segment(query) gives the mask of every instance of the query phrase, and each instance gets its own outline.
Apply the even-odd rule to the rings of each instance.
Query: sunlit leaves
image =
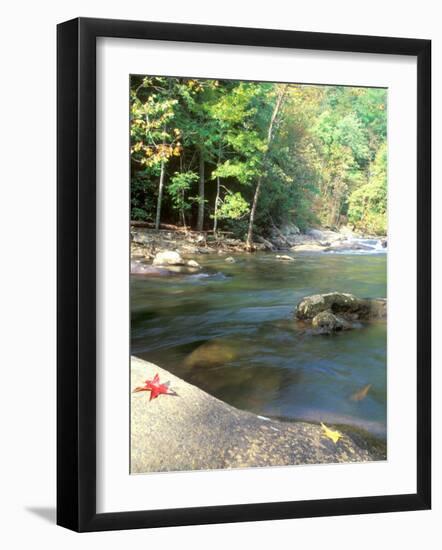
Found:
[[[238,220],[242,218],[249,213],[250,209],[248,202],[242,197],[241,193],[235,192],[237,193],[227,192],[223,199],[220,203],[217,214],[219,219],[223,219]]]
[[[198,175],[194,172],[190,171],[188,172],[175,172],[171,178],[167,188],[167,191],[171,198],[173,208],[178,211],[187,211],[191,206],[193,201],[185,196],[191,188],[192,184],[198,181]]]
[[[387,144],[383,143],[377,153],[375,159],[370,167],[369,177],[368,182],[354,191],[349,198],[349,217],[350,221],[360,228],[368,232],[382,234],[386,234],[387,190]]]
[[[251,159],[247,159],[243,161],[228,159],[219,165],[212,173],[212,179],[219,177],[224,179],[227,178],[233,178],[242,184],[250,184],[253,179],[259,174],[259,163],[255,162]]]
[[[164,216],[169,222],[183,221],[184,213],[192,224],[195,220],[198,201],[199,158],[203,157],[206,186],[207,221],[215,210],[215,194],[219,199],[216,212],[222,227],[243,235],[244,219],[253,201],[253,192],[259,177],[263,180],[255,222],[258,233],[264,234],[269,231],[271,218],[277,226],[292,222],[303,228],[316,223],[334,225],[350,222],[364,231],[384,232],[386,228],[386,171],[387,91],[379,89],[293,84],[287,85],[255,82],[132,76],[130,93],[132,190],[132,212],[139,219],[154,219],[159,174],[164,167]],[[284,102],[273,127],[271,146],[267,145],[269,124],[276,100],[284,89]]]

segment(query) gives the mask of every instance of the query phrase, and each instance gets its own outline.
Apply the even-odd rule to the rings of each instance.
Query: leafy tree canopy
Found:
[[[131,215],[133,219],[152,221],[161,216],[161,221],[195,227],[198,218],[205,228],[233,231],[240,238],[246,238],[247,220],[251,216],[255,232],[264,236],[274,224],[294,223],[302,229],[314,224],[335,227],[348,223],[363,231],[381,234],[386,233],[387,199],[387,94],[385,89],[306,85],[140,76],[132,76],[130,89],[131,189]]]

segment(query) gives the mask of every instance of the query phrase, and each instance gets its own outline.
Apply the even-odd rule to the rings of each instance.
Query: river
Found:
[[[231,405],[264,416],[293,420],[300,419],[352,425],[363,428],[375,435],[385,437],[386,431],[386,323],[375,322],[362,328],[327,336],[314,335],[297,325],[293,315],[296,304],[306,295],[334,291],[349,292],[361,297],[386,297],[386,254],[379,246],[371,253],[298,253],[294,262],[286,262],[276,259],[276,254],[262,252],[251,255],[235,255],[236,263],[226,263],[225,258],[214,254],[197,257],[203,268],[198,274],[180,274],[164,277],[131,276],[132,354],[155,363]],[[352,400],[351,396],[369,383],[370,388],[364,400]]]

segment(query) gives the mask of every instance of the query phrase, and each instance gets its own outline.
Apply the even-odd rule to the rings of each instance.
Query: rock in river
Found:
[[[174,251],[167,250],[162,252],[157,253],[153,261],[153,266],[178,266],[185,265],[185,262],[179,253]]]
[[[200,264],[194,260],[191,260],[187,261],[187,266],[192,268],[199,269],[201,268]]]
[[[304,298],[300,301],[296,309],[296,317],[301,320],[311,320],[320,313],[325,312],[329,312],[343,318],[348,321],[359,320],[386,319],[387,313],[387,304],[386,299],[378,299],[358,298],[352,294],[336,292],[312,295]]]
[[[321,333],[326,333],[337,332],[343,330],[347,330],[351,328],[351,325],[344,319],[340,317],[335,315],[329,311],[324,311],[317,314],[312,320],[312,327],[316,329],[320,329]]]

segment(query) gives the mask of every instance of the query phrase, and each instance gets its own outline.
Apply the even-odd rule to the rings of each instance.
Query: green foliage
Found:
[[[387,148],[384,142],[377,153],[371,168],[368,182],[354,191],[349,198],[349,212],[348,210],[349,221],[355,225],[358,229],[372,233],[386,235],[387,191]]]
[[[171,178],[167,190],[171,198],[172,206],[176,211],[185,212],[190,209],[194,201],[190,198],[186,198],[186,194],[191,188],[194,182],[198,181],[198,175],[194,172],[191,171],[187,172],[176,172]]]
[[[152,217],[155,207],[155,200],[156,186],[147,172],[144,170],[142,171],[138,171],[133,174],[131,180],[131,219],[142,221],[150,221],[154,218]]]
[[[223,219],[238,220],[242,219],[245,215],[249,213],[250,209],[248,202],[242,197],[241,193],[237,192],[235,193],[228,191],[218,208],[217,215],[219,219]]]
[[[228,159],[217,167],[212,173],[212,179],[219,177],[223,179],[230,178],[236,179],[240,184],[249,184],[257,174],[257,166],[252,162],[234,160]]]
[[[248,218],[242,218],[239,220],[225,219],[223,222],[223,229],[228,232],[232,234],[232,237],[238,239],[245,240],[247,232],[248,222]]]
[[[216,189],[221,189],[216,211],[219,227],[244,238],[257,182],[262,182],[255,218],[255,232],[264,235],[275,225],[293,223],[302,229],[315,224],[338,226],[348,221],[360,230],[378,234],[386,232],[387,161],[387,90],[378,89],[290,84],[286,86],[283,105],[273,125],[271,140],[268,142],[268,130],[277,97],[284,85],[269,83],[135,76],[131,80],[130,100],[131,118],[131,215],[134,219],[155,221],[160,173],[163,166],[164,186],[162,217],[166,221],[195,225],[199,202],[200,158],[204,160],[206,187],[204,203],[214,218]]]
[[[133,160],[147,167],[152,167],[168,160],[171,156],[180,154],[180,129],[172,127],[172,122],[175,116],[175,107],[178,102],[177,98],[173,96],[172,79],[158,78],[146,78],[131,92],[131,124],[130,128],[131,140],[131,154]],[[143,90],[153,88],[156,92],[148,95],[146,99],[140,99],[139,95]]]

